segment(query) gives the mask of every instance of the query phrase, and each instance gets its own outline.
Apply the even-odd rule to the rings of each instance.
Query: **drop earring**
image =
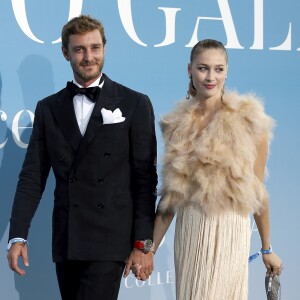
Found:
[[[223,98],[225,91],[225,82],[227,78],[227,74],[225,78],[225,79],[221,92],[221,101],[223,102],[224,99]]]
[[[187,100],[190,99],[191,96],[190,91],[192,83],[192,78],[190,74],[189,78],[190,80],[188,89],[186,94],[186,98]]]
[[[187,100],[190,99],[190,94],[189,90],[187,90],[186,97]]]
[[[223,100],[224,91],[225,87],[224,89],[225,85],[223,85],[221,92],[221,102],[223,102],[224,98]]]

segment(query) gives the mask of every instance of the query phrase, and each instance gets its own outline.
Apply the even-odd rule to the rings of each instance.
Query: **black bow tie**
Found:
[[[99,86],[90,87],[86,88],[81,88],[72,82],[67,82],[67,89],[70,91],[72,98],[76,95],[81,94],[86,96],[90,101],[95,103],[100,92],[100,90]]]

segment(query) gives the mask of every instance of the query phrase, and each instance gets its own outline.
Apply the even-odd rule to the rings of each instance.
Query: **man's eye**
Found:
[[[95,45],[91,47],[91,50],[96,51],[97,51],[101,50],[101,46],[99,45]]]

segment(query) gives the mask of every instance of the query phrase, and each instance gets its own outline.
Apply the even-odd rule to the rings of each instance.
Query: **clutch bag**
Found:
[[[281,290],[280,279],[278,275],[276,275],[270,274],[265,277],[265,286],[267,298],[267,300],[280,300],[281,298]]]

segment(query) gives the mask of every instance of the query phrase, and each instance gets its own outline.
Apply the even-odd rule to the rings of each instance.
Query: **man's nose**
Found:
[[[86,49],[84,53],[84,59],[87,61],[91,61],[92,59],[92,53],[90,49]]]

